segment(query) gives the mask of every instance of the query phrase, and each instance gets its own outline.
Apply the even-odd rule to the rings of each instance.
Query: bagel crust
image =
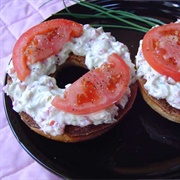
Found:
[[[20,116],[23,121],[30,129],[39,134],[47,138],[58,141],[65,142],[71,142],[71,143],[89,140],[97,137],[103,134],[108,131],[116,125],[125,115],[131,108],[135,100],[136,94],[137,96],[137,91],[138,87],[137,83],[134,83],[134,84],[130,86],[131,91],[131,95],[129,98],[125,108],[123,109],[119,108],[118,115],[116,118],[117,121],[115,123],[107,124],[94,125],[90,125],[83,127],[68,125],[66,125],[64,132],[64,134],[55,136],[49,135],[51,134],[44,133],[36,123],[27,113],[23,112],[19,113]]]
[[[60,135],[53,136],[50,134],[46,133],[42,130],[40,128],[38,124],[34,121],[32,117],[25,112],[20,112],[19,114],[23,122],[33,131],[38,134],[50,139],[63,142],[72,143],[84,141],[92,139],[97,137],[103,134],[111,129],[121,121],[121,120],[131,108],[135,100],[137,94],[138,86],[137,82],[134,82],[136,83],[130,85],[131,92],[131,96],[128,98],[128,102],[123,110],[120,106],[118,112],[118,116],[114,118],[118,121],[112,123],[96,125],[88,125],[84,127],[70,125],[66,125],[64,131],[64,133]],[[58,70],[59,70],[65,66],[65,67],[70,65],[83,67],[83,68],[87,67],[84,64],[84,57],[78,56],[71,54],[67,61],[64,65],[59,67]],[[12,80],[10,76],[8,74],[7,83],[7,84],[11,84]],[[52,78],[56,76],[57,70],[55,73],[51,74]],[[11,98],[13,102],[13,98],[11,96]]]
[[[104,32],[102,27],[96,29],[87,24],[83,26],[83,34],[76,38],[71,39],[63,45],[63,48],[58,52],[48,57],[41,61],[34,51],[32,55],[37,61],[29,65],[29,59],[25,63],[30,71],[30,75],[26,78],[25,71],[20,79],[17,74],[22,71],[14,67],[14,58],[10,63],[7,70],[8,78],[7,84],[4,88],[5,93],[13,100],[13,109],[19,114],[21,118],[34,132],[51,139],[64,142],[77,142],[92,139],[104,133],[116,125],[129,110],[131,108],[136,96],[137,90],[135,71],[134,65],[131,60],[129,51],[126,45],[118,41],[109,33]],[[114,54],[124,59],[125,64],[128,69],[123,68],[123,72],[118,71],[121,62],[116,62],[118,66],[114,69],[118,75],[118,81],[120,81],[119,77],[124,74],[125,79],[122,79],[122,83],[117,83],[120,87],[115,90],[113,96],[110,93],[107,97],[107,102],[102,100],[103,96],[99,95],[99,99],[103,101],[106,105],[97,109],[95,102],[93,105],[94,109],[91,111],[82,110],[81,114],[70,112],[60,108],[60,110],[53,103],[53,101],[57,96],[62,97],[66,96],[65,91],[74,82],[85,73],[94,69],[104,67],[103,64],[109,61],[108,57]],[[109,79],[108,82],[111,86],[114,80],[113,70],[104,70]],[[71,90],[73,91],[68,93],[73,96],[75,92],[79,94],[82,90],[77,88],[77,91]],[[68,103],[73,103],[69,105],[74,106],[73,98],[67,99]],[[98,85],[98,88],[94,87],[99,92],[104,86]],[[96,76],[93,75],[88,81],[95,81]],[[99,73],[96,78],[104,78],[104,76]],[[28,48],[32,46],[27,47],[23,43],[21,48]],[[44,50],[39,53],[47,56]],[[33,48],[36,48],[36,44],[33,44]],[[51,43],[53,49],[55,44]],[[111,89],[107,86],[108,92]],[[18,59],[16,59],[18,68]],[[89,104],[86,104],[86,110]],[[27,37],[21,36],[22,39]],[[110,99],[115,96],[114,100]],[[124,88],[122,92],[120,88]],[[107,81],[102,80],[103,83]],[[25,80],[21,79],[25,77]],[[119,97],[122,95],[122,99]],[[96,102],[98,105],[99,101]]]
[[[149,106],[158,113],[165,118],[171,121],[178,123],[180,123],[180,110],[172,107],[172,106],[169,105],[165,99],[159,99],[159,100],[149,95],[147,91],[144,87],[144,85],[146,82],[146,80],[142,78],[141,78],[138,80],[139,88],[144,99]]]
[[[131,95],[128,99],[128,101],[124,109],[123,110],[120,106],[118,112],[118,116],[114,118],[118,121],[112,123],[96,125],[88,125],[84,127],[70,125],[66,125],[64,131],[64,133],[60,135],[53,136],[50,134],[46,133],[42,130],[40,128],[38,124],[34,121],[32,117],[25,112],[20,112],[19,114],[22,120],[30,129],[38,134],[50,139],[63,142],[72,143],[84,141],[92,139],[97,137],[103,134],[111,129],[121,121],[121,120],[125,115],[131,108],[135,100],[137,94],[138,86],[137,82],[136,82],[130,86],[131,91]],[[72,54],[71,54],[66,63],[61,66],[57,67],[58,68],[56,72],[50,75],[55,78],[57,72],[62,69],[62,68],[70,65],[84,67],[82,68],[87,68],[84,64],[84,57],[79,56]],[[11,84],[12,80],[10,76],[8,76],[7,80],[7,84]],[[11,99],[13,100],[12,96]]]

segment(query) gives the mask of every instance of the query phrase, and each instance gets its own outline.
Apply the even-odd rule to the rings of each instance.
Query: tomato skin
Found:
[[[68,20],[64,19],[56,19],[52,20],[46,21],[35,26],[30,29],[23,34],[21,36],[16,43],[13,50],[12,59],[15,70],[17,73],[18,78],[23,82],[30,73],[30,68],[29,70],[27,63],[32,64],[36,62],[45,60],[46,58],[59,52],[64,44],[68,41],[73,37],[77,37],[81,35],[83,31],[83,26],[80,24],[73,21]]]
[[[69,113],[76,114],[87,114],[95,112],[106,108],[113,104],[122,98],[122,97],[127,90],[130,80],[130,69],[121,57],[114,53],[108,57],[108,63],[104,63],[100,68],[95,69],[88,72],[76,81],[68,88],[65,91],[64,95],[64,99],[57,96],[53,99],[52,104],[54,106],[58,109]]]
[[[143,54],[146,60],[151,67],[158,72],[163,75],[165,75],[172,78],[179,83],[180,79],[180,23],[171,23],[166,25],[156,27],[152,29],[148,32],[145,35],[143,39],[142,48]]]

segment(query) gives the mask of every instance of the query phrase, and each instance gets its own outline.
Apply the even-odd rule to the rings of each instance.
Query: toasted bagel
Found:
[[[172,107],[172,106],[169,105],[165,99],[157,99],[148,94],[147,90],[144,87],[145,82],[146,84],[146,80],[142,78],[141,77],[138,81],[140,91],[144,99],[149,106],[158,113],[165,118],[171,121],[178,123],[180,123],[180,110]]]
[[[129,51],[126,45],[115,40],[110,33],[105,33],[101,27],[96,29],[87,24],[83,25],[69,20],[61,19],[55,19],[36,25],[20,36],[13,50],[11,63],[8,67],[7,73],[9,77],[7,84],[4,88],[5,93],[12,98],[14,110],[19,113],[22,120],[35,132],[51,139],[66,142],[76,142],[83,141],[97,137],[107,131],[119,122],[132,106],[136,96],[137,89],[134,65],[131,60]]]
[[[64,142],[71,142],[71,143],[89,140],[97,137],[103,134],[108,131],[112,128],[119,122],[121,121],[121,120],[125,115],[131,108],[134,102],[137,92],[137,83],[133,84],[130,88],[131,90],[131,97],[129,97],[128,103],[127,103],[125,108],[123,109],[119,108],[118,115],[116,118],[117,121],[114,123],[109,124],[93,125],[89,125],[85,127],[74,126],[70,125],[66,125],[64,132],[64,134],[55,136],[53,136],[49,134],[44,133],[36,123],[27,113],[23,112],[19,113],[21,118],[26,125],[29,126],[30,129],[39,134],[50,139],[59,141]]]
[[[53,136],[42,131],[38,125],[33,119],[31,116],[30,116],[25,112],[20,112],[19,114],[24,123],[32,130],[37,133],[47,138],[58,141],[64,142],[68,142],[72,143],[77,142],[89,140],[97,137],[103,134],[108,131],[116,125],[125,115],[131,108],[135,100],[137,93],[138,87],[137,83],[135,83],[130,86],[131,91],[131,95],[128,100],[128,102],[123,110],[120,106],[119,108],[118,115],[116,118],[117,121],[114,123],[95,125],[90,125],[83,127],[78,126],[66,125],[65,129],[63,134],[59,135]],[[62,69],[62,68],[70,65],[79,66],[85,68],[86,68],[85,64],[84,63],[84,57],[75,55],[71,53],[65,64],[62,66],[57,67],[57,69],[55,73],[51,74],[52,77],[56,77],[56,74],[58,70]],[[12,80],[8,75],[7,84],[11,84]]]
[[[131,108],[135,100],[137,93],[138,86],[137,83],[134,83],[134,84],[130,86],[131,91],[131,95],[129,98],[125,108],[123,109],[119,107],[118,115],[116,118],[117,121],[115,123],[107,124],[93,125],[89,125],[85,127],[74,126],[70,125],[66,125],[65,129],[64,134],[55,136],[49,135],[51,134],[44,133],[33,119],[33,118],[28,115],[28,114],[24,112],[20,112],[19,114],[24,123],[32,130],[37,133],[45,137],[50,139],[59,141],[64,142],[72,142],[70,143],[84,141],[92,139],[101,135],[108,131],[112,128],[119,122],[121,121],[121,120]],[[11,80],[9,76],[8,79],[8,84],[11,83]]]

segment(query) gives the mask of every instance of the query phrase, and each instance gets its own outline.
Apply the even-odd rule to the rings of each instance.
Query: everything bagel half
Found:
[[[180,110],[175,108],[174,108],[168,104],[166,100],[162,99],[159,100],[149,95],[147,91],[144,87],[144,85],[146,81],[145,79],[139,79],[138,82],[140,91],[144,99],[149,106],[158,113],[165,118],[170,120],[174,122],[180,123]]]
[[[111,129],[121,121],[122,119],[131,108],[133,104],[136,97],[137,89],[137,85],[136,83],[131,86],[131,92],[132,94],[130,98],[129,96],[128,103],[125,109],[119,109],[117,117],[115,117],[117,121],[113,123],[109,124],[91,125],[86,126],[84,127],[68,125],[66,126],[63,134],[61,135],[52,136],[52,135],[44,133],[32,118],[27,114],[23,112],[20,113],[21,118],[32,130],[41,135],[48,138],[59,141],[64,142],[77,142],[84,141],[88,140],[93,139],[103,134]]]
[[[66,126],[63,134],[54,136],[51,135],[43,132],[33,119],[27,114],[25,112],[21,112],[20,115],[21,118],[29,128],[39,134],[50,139],[59,141],[64,142],[77,142],[89,140],[97,137],[103,134],[111,129],[121,121],[122,119],[131,108],[134,102],[136,96],[137,90],[137,85],[136,83],[131,86],[131,92],[132,94],[130,98],[129,96],[128,103],[125,109],[123,109],[119,108],[118,114],[117,117],[115,117],[117,121],[115,123],[107,124],[93,125],[89,125],[84,127],[68,125]]]
[[[180,45],[179,41],[180,37],[180,23],[178,20],[177,22],[155,27],[150,30],[144,37],[140,42],[139,49],[136,58],[136,63],[139,88],[144,99],[150,107],[162,116],[171,121],[178,123],[180,123],[180,52],[179,54]]]
[[[55,140],[65,142],[76,142],[88,140],[97,137],[106,132],[116,125],[132,107],[137,93],[137,88],[134,65],[131,61],[129,51],[125,45],[115,40],[110,33],[105,33],[102,28],[95,29],[88,25],[83,26],[75,22],[62,19],[58,19],[45,22],[32,28],[26,32],[20,37],[15,46],[13,52],[12,60],[8,68],[8,79],[7,84],[4,88],[5,93],[12,99],[13,104],[13,108],[20,116],[27,126],[37,133],[45,137]],[[76,66],[88,69],[88,72],[83,75],[77,80],[68,84],[63,88],[58,87],[56,80],[61,81],[62,77],[57,73],[67,66]],[[71,76],[76,75],[71,72]]]
[[[138,87],[137,83],[135,83],[130,86],[131,91],[131,95],[128,99],[128,102],[125,108],[123,109],[119,106],[118,115],[114,118],[116,118],[116,122],[108,124],[93,125],[89,125],[84,127],[69,125],[66,126],[63,134],[59,135],[53,136],[50,134],[44,132],[35,121],[34,119],[25,112],[20,112],[19,114],[24,123],[32,130],[37,133],[47,138],[63,142],[71,142],[71,143],[84,141],[92,139],[97,137],[103,134],[113,128],[116,124],[120,122],[121,120],[131,108],[135,100],[137,93]],[[84,57],[78,56],[71,54],[66,63],[65,66],[73,65],[75,66],[79,66],[85,68],[84,61]],[[7,84],[9,85],[12,83],[12,79],[8,76]],[[56,77],[55,73],[51,75]]]

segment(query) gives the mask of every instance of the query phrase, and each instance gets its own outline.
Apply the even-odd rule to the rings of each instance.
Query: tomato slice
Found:
[[[108,57],[108,62],[101,65],[101,67],[90,71],[85,74],[81,77],[65,90],[64,98],[57,96],[53,99],[52,104],[54,106],[58,109],[67,112],[74,114],[87,114],[101,110],[108,107],[122,98],[122,97],[127,90],[130,80],[130,69],[121,57],[114,53]]]
[[[68,41],[73,37],[77,37],[81,35],[83,31],[83,26],[80,24],[73,21],[62,19],[56,19],[52,20],[46,21],[33,27],[27,31],[23,34],[21,36],[16,43],[13,50],[12,59],[15,70],[17,73],[18,78],[22,81],[24,81],[26,77],[30,74],[30,68],[29,70],[28,64],[32,64],[36,62],[45,60],[46,58],[59,52],[64,44]]]
[[[154,69],[161,74],[172,78],[176,81],[180,81],[180,23],[172,23],[165,25],[156,27],[147,32],[143,39],[142,48],[143,54],[146,60],[153,69]]]

